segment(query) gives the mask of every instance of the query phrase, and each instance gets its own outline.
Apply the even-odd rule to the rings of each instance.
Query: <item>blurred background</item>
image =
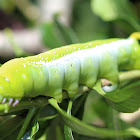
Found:
[[[140,13],[140,4],[139,0],[76,0],[19,0],[0,0],[0,54],[1,62],[10,58],[16,57],[25,56],[29,54],[36,54],[46,50],[65,45],[74,43],[85,42],[98,39],[103,39],[115,37],[127,37],[133,32],[140,31],[139,19]]]
[[[2,64],[8,60],[15,57],[19,57],[37,54],[51,49],[65,45],[76,43],[80,43],[99,39],[116,38],[124,38],[128,37],[131,33],[140,31],[140,0],[0,0],[0,63]],[[85,109],[83,119],[85,122],[104,127],[112,128],[117,127],[115,126],[124,128],[128,126],[132,126],[140,128],[140,121],[139,119],[140,113],[130,114],[116,113],[106,102],[103,98],[96,93],[89,95],[87,101],[85,105]],[[94,139],[89,137],[79,136],[79,139]],[[115,120],[114,114],[117,114],[119,119],[119,123]],[[129,139],[134,140],[139,139],[134,137],[130,137]]]

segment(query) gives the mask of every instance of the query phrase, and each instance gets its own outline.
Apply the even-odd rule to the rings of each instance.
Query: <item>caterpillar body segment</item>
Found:
[[[44,53],[37,55],[23,58],[19,58],[11,60],[6,63],[0,67],[0,99],[2,103],[8,101],[11,106],[12,103],[14,107],[22,97],[34,97],[39,95],[43,95],[52,97],[56,98],[58,102],[62,102],[62,90],[66,90],[70,98],[76,97],[79,84],[84,84],[93,89],[98,79],[103,78],[107,79],[111,81],[112,87],[103,90],[108,91],[114,90],[118,83],[119,82],[118,75],[119,70],[139,69],[140,67],[140,50],[138,42],[135,38],[131,37],[127,39],[112,39],[95,41],[81,44],[77,44],[66,46],[48,51]]]

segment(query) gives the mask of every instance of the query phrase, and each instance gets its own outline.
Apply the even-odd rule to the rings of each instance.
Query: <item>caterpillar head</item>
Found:
[[[14,91],[14,90],[11,86],[11,82],[8,78],[1,76],[0,77],[0,103],[3,104],[7,102],[8,102],[9,106],[12,105],[12,106],[16,106],[19,102],[19,98]]]

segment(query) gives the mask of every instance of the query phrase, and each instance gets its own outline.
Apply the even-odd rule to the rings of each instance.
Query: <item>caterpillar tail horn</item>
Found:
[[[130,37],[135,39],[140,40],[140,32],[135,32],[131,34]]]

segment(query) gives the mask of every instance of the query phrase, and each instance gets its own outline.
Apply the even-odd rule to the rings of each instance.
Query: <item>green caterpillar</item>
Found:
[[[19,100],[23,97],[34,97],[40,95],[49,96],[55,98],[58,102],[62,102],[62,90],[66,90],[70,98],[76,97],[79,85],[82,84],[87,86],[93,89],[97,81],[102,78],[108,79],[111,82],[112,86],[106,86],[102,89],[107,92],[114,90],[117,88],[119,81],[118,76],[118,72],[121,70],[140,69],[140,48],[139,44],[137,40],[140,36],[140,33],[134,33],[127,39],[115,39],[99,40],[91,42],[66,46],[51,50],[41,54],[33,56],[22,58],[17,58],[9,61],[4,64],[0,67],[0,100],[2,103],[9,102],[9,106],[10,105],[14,106],[18,104]]]

